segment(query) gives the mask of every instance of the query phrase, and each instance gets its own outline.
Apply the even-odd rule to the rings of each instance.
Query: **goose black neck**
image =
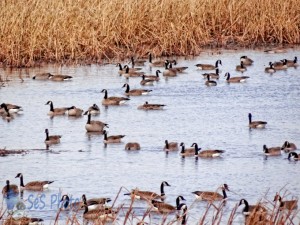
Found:
[[[159,71],[156,71],[156,76],[159,77]]]
[[[8,194],[10,190],[10,184],[8,180],[6,182],[6,190]]]
[[[90,124],[91,122],[91,114],[89,112],[88,115],[87,124]]]
[[[249,204],[248,203],[244,198],[244,202],[245,206],[243,211],[245,212],[249,212]]]
[[[69,202],[70,200],[68,196],[66,195],[65,194],[64,206],[63,204],[64,208],[67,208],[69,206]]]
[[[107,134],[108,133],[104,132],[104,140],[107,140]]]
[[[216,75],[219,75],[219,70],[220,69],[216,68]]]
[[[178,196],[176,199],[176,207],[178,210],[180,203],[180,198],[182,198]]]
[[[167,71],[168,67],[168,62],[165,62],[165,68]]]
[[[88,211],[88,207],[85,203],[84,207],[85,209],[84,208],[84,213],[85,215]]]
[[[297,57],[295,57],[293,63],[297,63]]]
[[[229,80],[230,78],[230,74],[228,72],[227,75],[226,80]]]
[[[149,63],[152,63],[152,55],[153,54],[149,53]]]
[[[105,95],[104,93],[104,99],[108,99],[106,98],[108,97],[107,90],[104,91]],[[126,70],[127,72],[127,67]]]
[[[250,113],[248,116],[249,120],[249,124],[253,123],[252,122],[252,115]]]
[[[132,68],[134,68],[135,64],[134,59],[135,58],[131,57]]]
[[[226,199],[227,197],[227,195],[224,187],[222,190],[223,195],[223,199]]]
[[[166,147],[166,149],[169,149],[169,144],[167,140],[165,141]]]
[[[21,187],[25,187],[24,184],[23,180],[23,176],[20,176],[20,185]]]
[[[49,140],[49,134],[47,129],[45,133],[46,133],[46,140]]]
[[[164,183],[162,183],[160,188],[161,194],[161,196],[164,196],[165,195],[164,190]]]
[[[123,70],[122,66],[119,62],[118,66],[119,64],[119,70]]]
[[[50,102],[50,111],[54,112],[53,102]]]
[[[129,93],[130,88],[128,84],[127,83],[125,93]]]
[[[185,145],[182,145],[181,153],[185,153]]]
[[[199,152],[198,145],[196,144],[194,144],[195,150],[195,156],[198,155],[198,150]]]

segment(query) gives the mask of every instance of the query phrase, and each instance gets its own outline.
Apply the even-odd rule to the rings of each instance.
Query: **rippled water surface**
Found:
[[[130,204],[129,197],[122,195],[134,188],[159,192],[160,182],[167,181],[171,186],[165,188],[166,202],[175,204],[175,198],[179,195],[183,195],[189,208],[188,224],[196,224],[204,214],[207,203],[196,201],[192,191],[201,190],[215,191],[221,184],[227,183],[232,192],[228,192],[228,200],[224,210],[223,223],[225,224],[234,207],[243,197],[253,204],[263,197],[272,202],[275,193],[288,194],[287,198],[299,197],[300,189],[299,172],[300,164],[286,160],[287,155],[265,158],[261,146],[280,146],[287,140],[300,145],[300,67],[277,72],[272,75],[264,73],[264,67],[271,61],[277,61],[284,58],[291,59],[300,55],[300,49],[289,49],[287,53],[267,54],[262,51],[250,50],[222,50],[218,53],[205,52],[198,57],[186,60],[182,58],[177,59],[179,66],[188,66],[186,72],[175,77],[166,79],[161,76],[161,80],[149,88],[153,90],[150,95],[134,97],[125,105],[105,108],[101,104],[103,96],[102,89],[108,89],[108,96],[123,96],[124,91],[122,87],[126,79],[118,75],[116,64],[81,66],[48,66],[26,70],[0,70],[2,78],[7,76],[11,80],[0,89],[0,102],[7,102],[23,106],[24,111],[9,122],[0,118],[0,148],[29,150],[28,154],[0,157],[0,182],[3,187],[7,178],[13,183],[19,184],[19,180],[14,178],[19,171],[23,173],[25,183],[34,180],[54,180],[49,189],[43,193],[25,192],[23,197],[26,201],[27,215],[44,218],[46,224],[54,223],[57,211],[58,198],[64,193],[79,199],[85,193],[88,198],[106,196],[116,200],[115,207],[124,204],[125,210]],[[122,134],[126,135],[121,144],[103,145],[103,135],[86,133],[85,126],[87,117],[73,118],[67,116],[59,116],[51,119],[47,114],[49,106],[44,104],[51,99],[56,107],[68,107],[74,105],[85,110],[94,103],[100,105],[101,115],[92,118],[109,124],[109,135]],[[222,157],[217,159],[206,159],[182,158],[178,152],[166,154],[163,149],[165,139],[172,141],[183,142],[188,146],[195,142],[203,149],[211,148],[222,149],[226,151]],[[196,70],[195,63],[213,63],[218,59],[222,59],[221,74],[217,87],[204,86],[203,71]],[[245,84],[226,84],[224,76],[225,72],[230,72],[232,76],[242,75],[234,69],[242,55],[246,55],[255,61],[244,74],[250,77]],[[66,82],[40,81],[30,79],[37,73],[42,72],[60,73],[73,76],[73,80]],[[44,150],[45,128],[49,129],[50,135],[58,134],[63,136],[60,144],[51,146],[49,150]],[[248,112],[253,114],[253,120],[264,120],[268,122],[266,129],[260,130],[248,130]],[[147,208],[146,202],[134,202],[135,217],[129,224],[134,224],[141,219]],[[167,104],[164,110],[154,111],[136,110],[143,102]],[[130,141],[140,142],[141,151],[124,151],[125,143]],[[156,213],[145,219],[152,224],[160,224],[163,218]],[[130,78],[128,82],[131,88],[140,88],[140,78]],[[244,220],[239,207],[234,220],[236,224],[242,224]],[[70,213],[61,211],[59,218],[63,225]],[[150,68],[147,63],[142,70],[148,74],[155,73],[156,68]],[[116,224],[123,224],[121,212]],[[174,220],[175,216],[170,214],[168,221]],[[77,215],[82,224],[81,212]]]

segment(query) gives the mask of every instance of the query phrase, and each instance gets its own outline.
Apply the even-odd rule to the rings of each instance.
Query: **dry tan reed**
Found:
[[[198,54],[201,48],[205,46],[225,46],[229,44],[247,46],[266,44],[300,44],[300,5],[298,0],[195,0],[124,0],[29,0],[25,1],[13,0],[2,0],[0,4],[0,60],[3,66],[33,66],[38,62],[98,62],[104,59],[125,58],[132,55],[141,56],[151,51],[155,55],[181,55]]]

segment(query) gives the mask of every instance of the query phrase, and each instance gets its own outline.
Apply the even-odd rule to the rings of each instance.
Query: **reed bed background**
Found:
[[[266,0],[262,1],[254,0],[142,0],[55,0],[51,1],[45,0],[30,0],[26,1],[10,0],[0,1],[0,61],[3,66],[35,66],[37,62],[76,62],[81,61],[89,63],[100,62],[104,59],[123,58],[133,55],[142,56],[149,52],[157,56],[166,55],[198,55],[202,47],[225,47],[229,45],[248,46],[272,44],[300,44],[300,5],[298,0]]]

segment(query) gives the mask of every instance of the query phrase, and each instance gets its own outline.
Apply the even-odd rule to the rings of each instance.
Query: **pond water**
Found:
[[[29,150],[27,154],[0,157],[0,183],[4,186],[7,179],[18,185],[17,173],[23,173],[25,183],[34,180],[55,180],[47,191],[40,193],[25,191],[23,198],[27,207],[26,215],[44,218],[46,224],[53,224],[57,214],[58,200],[62,194],[68,194],[79,199],[83,193],[88,197],[105,197],[116,198],[115,206],[124,205],[125,209],[130,205],[130,198],[124,194],[134,188],[159,192],[161,181],[167,181],[171,186],[165,187],[166,201],[174,205],[177,195],[183,195],[188,208],[188,224],[196,224],[205,213],[207,202],[195,201],[195,197],[191,192],[198,190],[215,191],[220,185],[225,183],[229,185],[228,199],[223,211],[222,225],[226,223],[231,212],[241,198],[246,198],[251,205],[263,198],[272,203],[275,193],[279,192],[288,199],[299,197],[300,189],[299,175],[300,163],[287,160],[287,154],[265,158],[262,145],[280,146],[287,140],[300,146],[300,67],[277,72],[272,75],[265,73],[264,69],[270,61],[277,61],[285,58],[292,59],[300,54],[300,48],[294,48],[279,54],[267,54],[260,50],[221,50],[217,53],[208,51],[192,59],[177,58],[178,66],[188,66],[186,72],[173,78],[161,77],[160,81],[147,88],[154,90],[147,96],[132,96],[126,105],[105,107],[101,105],[104,94],[100,91],[105,88],[110,96],[124,96],[123,83],[128,82],[131,88],[140,88],[140,78],[131,78],[127,80],[118,74],[118,69],[115,64],[80,66],[65,66],[57,67],[52,65],[24,70],[0,70],[2,78],[7,76],[10,80],[0,91],[0,101],[23,106],[24,111],[9,122],[0,118],[0,148]],[[109,135],[122,134],[126,135],[122,143],[104,146],[103,135],[87,133],[85,129],[87,117],[71,118],[66,115],[52,118],[48,116],[49,106],[44,104],[49,100],[53,101],[55,107],[69,107],[74,105],[85,110],[94,103],[100,106],[101,114],[91,118],[95,120],[100,120],[109,124]],[[163,150],[164,140],[184,142],[188,148],[194,141],[203,149],[222,149],[226,151],[221,158],[196,160],[192,157],[181,158],[179,151],[166,154]],[[221,74],[216,87],[207,87],[200,71],[194,65],[198,63],[213,63],[218,59],[222,59]],[[255,61],[243,75],[250,76],[246,83],[230,84],[225,82],[224,74],[229,71],[232,76],[239,76],[243,73],[234,71],[241,55],[246,55]],[[74,76],[71,81],[60,82],[32,80],[33,75],[44,72],[57,73]],[[135,224],[144,214],[148,207],[145,202],[137,201],[134,204],[135,218],[127,224]],[[46,151],[44,141],[46,127],[51,135],[62,135],[61,143],[52,146]],[[263,120],[268,122],[266,129],[248,129],[248,115],[251,111],[254,120]],[[166,105],[165,110],[145,111],[136,109],[146,101]],[[141,151],[124,151],[125,142],[140,142]],[[161,224],[163,220],[159,214],[152,213],[145,220],[152,224]],[[234,219],[234,224],[244,224],[244,218],[239,207]],[[58,219],[64,225],[71,213],[61,212]],[[154,74],[156,70],[147,64],[142,69],[148,74]],[[124,215],[122,211],[115,224],[123,224]],[[0,201],[5,209],[7,202],[1,196]],[[174,221],[174,214],[168,217],[166,221]],[[299,224],[299,212],[294,221]],[[77,216],[82,224],[81,211]]]

